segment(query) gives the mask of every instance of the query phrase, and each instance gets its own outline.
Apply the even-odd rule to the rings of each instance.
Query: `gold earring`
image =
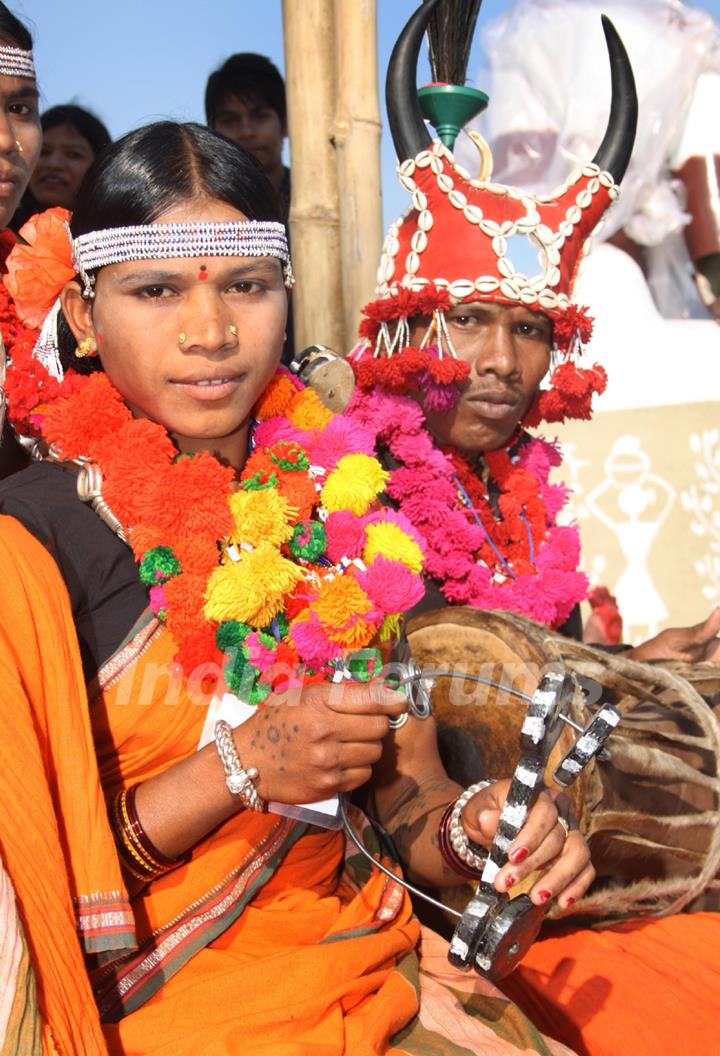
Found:
[[[230,324],[229,329],[230,332],[232,336],[237,336],[238,334],[238,328],[236,324]]]
[[[83,339],[78,345],[74,353],[76,358],[80,359],[88,357],[92,357],[97,355],[97,346],[94,336],[91,335]]]
[[[181,331],[178,336],[178,343],[180,346],[184,345],[187,339],[187,335],[185,331]]]

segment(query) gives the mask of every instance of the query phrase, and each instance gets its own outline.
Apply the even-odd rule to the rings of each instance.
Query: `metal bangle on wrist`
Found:
[[[266,806],[265,801],[261,799],[254,784],[258,776],[258,770],[254,767],[245,769],[242,764],[233,739],[231,726],[225,721],[221,719],[216,722],[214,730],[214,736],[216,747],[224,769],[226,785],[231,794],[239,799],[246,808],[258,812],[263,812]]]
[[[449,815],[448,824],[450,842],[453,850],[466,866],[473,870],[482,871],[487,857],[487,853],[478,854],[471,847],[470,842],[462,824],[462,813],[468,802],[479,792],[490,786],[494,782],[488,781],[482,781],[470,786],[455,802]]]

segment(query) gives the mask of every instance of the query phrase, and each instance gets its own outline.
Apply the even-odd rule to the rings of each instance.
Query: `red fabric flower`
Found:
[[[13,297],[20,319],[34,326],[40,327],[62,289],[76,274],[72,261],[70,237],[66,227],[71,215],[67,210],[57,207],[31,217],[20,230],[20,236],[26,244],[18,242],[6,260],[7,274],[3,281]]]

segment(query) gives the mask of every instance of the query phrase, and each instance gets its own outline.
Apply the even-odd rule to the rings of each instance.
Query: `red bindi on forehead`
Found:
[[[209,275],[208,269],[206,264],[201,264],[199,269],[198,278],[200,280],[208,280]]]

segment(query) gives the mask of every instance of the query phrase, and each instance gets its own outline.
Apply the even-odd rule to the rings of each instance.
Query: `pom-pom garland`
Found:
[[[69,372],[57,383],[27,351],[33,344],[18,320],[19,355],[13,355],[8,387],[11,416],[16,423],[30,422],[61,460],[87,459],[99,466],[105,499],[127,534],[155,617],[166,624],[178,646],[178,659],[186,671],[225,652],[224,678],[230,689],[259,704],[275,689],[298,683],[298,678],[325,678],[340,669],[347,678],[353,669],[348,656],[385,634],[422,595],[422,548],[388,513],[390,534],[382,538],[383,513],[376,504],[388,476],[374,456],[369,431],[326,410],[315,395],[280,367],[254,410],[263,445],[256,443],[238,479],[206,451],[191,457],[179,455],[162,425],[134,418],[104,372],[82,377]]]
[[[578,528],[557,525],[557,516],[568,497],[565,487],[549,483],[549,471],[561,461],[557,446],[520,432],[510,448],[485,454],[486,475],[475,470],[458,452],[438,448],[426,427],[421,409],[413,398],[385,392],[378,387],[369,392],[357,389],[346,414],[374,435],[379,448],[386,448],[395,463],[386,491],[398,508],[405,539],[420,539],[425,574],[436,580],[448,602],[517,612],[554,627],[561,625],[587,593],[587,578],[578,569],[580,551]],[[377,536],[369,531],[363,559],[372,556],[374,539],[380,536],[385,559],[399,558],[407,568],[413,568],[412,553],[406,542],[397,550],[392,544],[394,524],[388,518],[377,527]],[[329,525],[331,544],[335,525]],[[360,582],[367,587],[370,574]]]

